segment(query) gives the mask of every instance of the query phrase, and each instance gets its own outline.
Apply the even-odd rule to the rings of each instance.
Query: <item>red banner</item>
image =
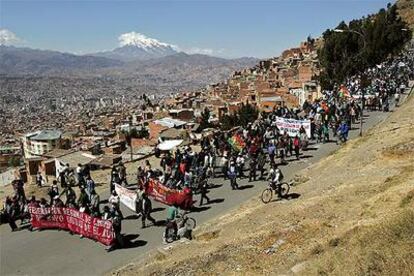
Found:
[[[98,241],[106,245],[112,244],[114,240],[114,234],[111,221],[99,219],[71,208],[63,208],[49,207],[47,208],[29,207],[29,211],[31,215],[31,223],[34,228],[54,228],[65,229],[84,236]]]
[[[153,179],[149,179],[148,187],[147,188],[146,193],[151,196],[157,201],[161,202],[168,205],[173,205],[175,202],[181,209],[190,209],[193,204],[191,189],[185,188],[181,191],[169,188],[163,185],[158,181]]]

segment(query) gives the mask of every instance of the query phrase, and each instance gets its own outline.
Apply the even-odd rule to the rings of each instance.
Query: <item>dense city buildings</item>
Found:
[[[0,84],[5,93],[1,105],[0,120],[3,126],[0,135],[0,147],[14,149],[13,154],[27,158],[40,157],[53,150],[62,148],[101,154],[115,153],[125,159],[131,158],[131,154],[125,154],[112,145],[125,141],[126,137],[121,133],[128,132],[133,128],[136,130],[145,129],[149,132],[149,137],[136,137],[132,139],[132,156],[139,154],[138,149],[144,146],[153,146],[162,140],[177,136],[177,132],[168,129],[184,129],[188,136],[198,128],[200,115],[207,108],[210,113],[210,124],[217,125],[223,116],[237,111],[243,103],[251,103],[262,111],[270,112],[279,106],[301,106],[305,100],[313,100],[319,96],[320,88],[313,78],[318,74],[317,49],[319,40],[309,39],[298,47],[286,50],[280,56],[259,62],[256,66],[233,72],[228,80],[189,92],[149,93],[139,85],[135,87],[129,83],[122,85],[109,79],[91,79],[52,77],[48,78],[32,77],[0,78]],[[9,151],[2,152],[3,159],[10,155]],[[3,161],[3,170],[7,167]]]

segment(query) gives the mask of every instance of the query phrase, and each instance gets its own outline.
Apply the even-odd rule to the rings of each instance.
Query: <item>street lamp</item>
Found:
[[[360,32],[353,30],[349,29],[343,30],[345,29],[334,29],[333,31],[337,33],[343,33],[347,32],[350,33],[354,33],[362,37],[363,45],[363,49],[367,48],[366,47],[366,38],[364,34]],[[362,136],[363,122],[363,112],[365,104],[365,92],[364,88],[366,87],[363,87],[362,92],[362,97],[361,101],[362,105],[361,109],[360,128],[360,130],[359,135]],[[362,76],[361,78],[361,82],[364,78],[365,81],[365,76]]]

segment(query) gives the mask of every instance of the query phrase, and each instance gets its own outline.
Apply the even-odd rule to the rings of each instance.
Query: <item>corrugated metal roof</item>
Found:
[[[155,120],[154,123],[171,128],[176,127],[182,126],[186,124],[186,122],[184,121],[179,120],[170,118],[168,117],[163,118],[158,120]]]
[[[52,140],[56,140],[60,138],[62,136],[62,132],[59,130],[42,130],[38,132],[35,135],[30,137],[31,140],[44,141]]]

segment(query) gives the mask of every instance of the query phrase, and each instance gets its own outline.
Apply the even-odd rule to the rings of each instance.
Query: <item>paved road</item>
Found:
[[[115,268],[126,264],[134,259],[144,257],[147,252],[161,246],[163,227],[152,226],[146,229],[140,229],[141,223],[139,219],[123,220],[123,232],[131,241],[128,248],[118,250],[108,253],[104,250],[104,246],[89,239],[80,239],[77,235],[71,236],[67,231],[47,230],[32,232],[25,230],[11,233],[8,225],[0,225],[0,275],[49,275],[53,274],[64,275],[100,275]],[[249,183],[245,180],[241,180],[239,184],[245,189],[235,191],[231,191],[228,179],[225,183],[222,179],[215,179],[214,183],[222,186],[211,190],[208,196],[212,199],[216,199],[217,203],[212,204],[196,213],[191,214],[199,224],[239,206],[247,200],[253,197],[258,197],[266,185],[266,182],[259,182]],[[334,143],[311,145],[312,150],[304,152],[305,158],[299,161],[293,161],[282,168],[286,179],[293,177],[295,173],[335,151],[339,147]],[[385,119],[389,113],[375,112],[368,112],[365,119],[364,131]],[[158,220],[164,219],[166,214],[165,206],[155,202],[153,207],[159,210],[152,215]],[[350,134],[350,138],[358,136],[359,130],[356,124]],[[133,215],[129,210],[123,208],[124,216]]]

